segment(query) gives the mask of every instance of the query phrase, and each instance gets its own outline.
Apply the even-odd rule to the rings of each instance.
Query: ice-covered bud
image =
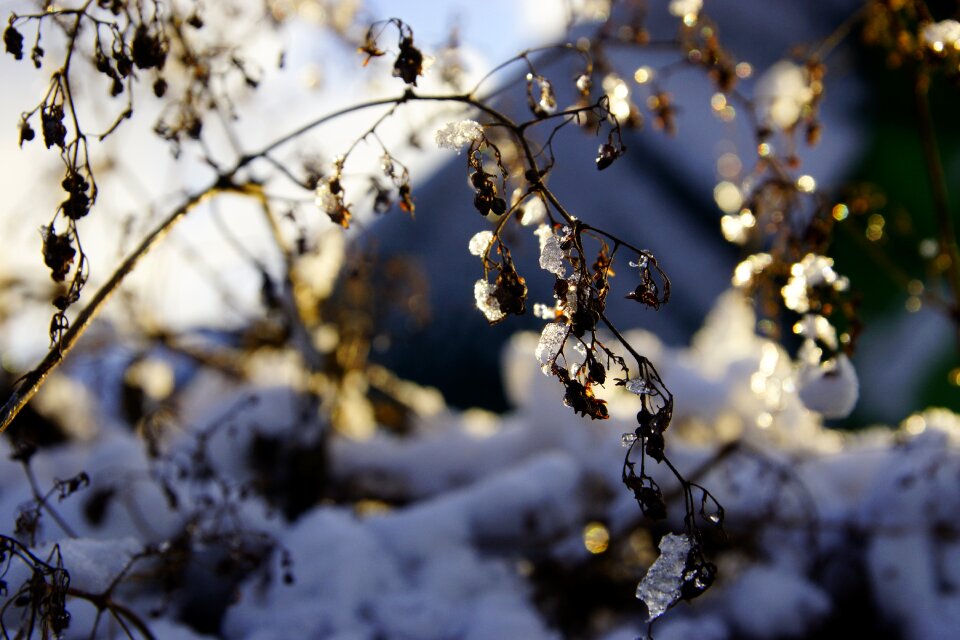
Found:
[[[857,402],[859,393],[859,385],[856,371],[846,355],[842,353],[819,365],[802,364],[798,377],[800,399],[808,409],[819,413],[826,418],[843,418],[850,414]]]
[[[568,318],[573,317],[578,308],[578,276],[575,274],[566,279],[563,287],[562,296],[555,290],[554,295],[557,300],[562,311],[566,314]]]
[[[680,599],[687,559],[692,548],[692,543],[686,535],[666,534],[659,543],[660,555],[650,567],[636,589],[636,597],[644,602],[648,611],[648,621],[653,620],[666,612],[668,608]]]
[[[562,348],[565,340],[570,331],[570,327],[561,323],[553,322],[545,325],[535,351],[535,356],[541,365],[541,369],[545,375],[551,375],[552,371],[552,367]]]
[[[682,18],[687,18],[689,15],[693,20],[697,17],[702,8],[703,3],[702,0],[671,0],[668,7],[671,15]]]
[[[576,80],[576,87],[578,91],[588,97],[590,91],[592,87],[592,80],[590,76],[586,74],[581,74]]]
[[[477,308],[481,311],[489,322],[494,323],[504,319],[507,315],[501,310],[500,305],[495,296],[496,286],[482,279],[475,282],[474,291],[475,299]]]
[[[769,68],[757,81],[755,89],[755,101],[758,107],[760,120],[785,130],[791,127],[801,118],[804,107],[809,105],[814,96],[808,73],[804,68],[788,60],[781,60]]]
[[[564,277],[566,270],[566,266],[564,260],[564,254],[558,238],[553,232],[550,226],[546,224],[542,224],[537,228],[535,232],[539,239],[540,252],[539,265],[545,270],[554,274],[559,277]]]
[[[545,77],[529,73],[527,74],[528,96],[531,102],[531,106],[538,116],[543,116],[552,114],[556,112],[558,107],[557,100],[551,82]]]
[[[468,248],[470,253],[475,256],[482,256],[486,251],[492,242],[494,237],[492,232],[488,230],[484,230],[477,233],[469,240]]]
[[[944,20],[939,22],[925,24],[921,31],[921,38],[925,45],[937,53],[945,53],[951,49],[960,50],[960,22],[953,20]]]
[[[435,140],[438,147],[454,150],[459,154],[464,146],[480,139],[483,135],[483,128],[478,122],[471,120],[465,120],[461,121],[449,123],[437,131],[435,135]]]

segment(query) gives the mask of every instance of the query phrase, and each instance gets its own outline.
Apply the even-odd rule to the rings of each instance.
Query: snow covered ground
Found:
[[[541,568],[551,564],[570,572],[605,560],[630,574],[609,580],[630,594],[654,557],[657,537],[680,528],[681,506],[673,500],[666,528],[645,521],[620,480],[620,432],[631,432],[638,399],[619,388],[607,390],[612,419],[585,423],[562,406],[559,387],[541,373],[531,351],[536,336],[520,333],[511,342],[503,362],[514,410],[503,416],[434,406],[405,437],[379,434],[367,441],[333,438],[328,456],[333,481],[376,499],[313,506],[289,521],[250,482],[258,434],[309,442],[312,430],[296,412],[298,391],[285,384],[248,383],[233,389],[214,374],[201,372],[177,402],[183,429],[145,442],[96,400],[96,390],[87,388],[69,418],[93,424],[83,443],[41,450],[29,464],[41,490],[85,470],[91,483],[63,499],[49,498],[64,527],[42,509],[34,553],[44,558],[57,543],[73,588],[97,594],[123,574],[114,597],[141,615],[161,638],[203,638],[183,623],[189,609],[206,600],[218,635],[227,638],[559,638],[563,633],[545,607],[552,585],[543,582]],[[805,408],[797,390],[797,371],[779,347],[752,334],[752,313],[734,291],[723,296],[689,347],[667,348],[649,333],[632,336],[657,363],[676,396],[678,412],[668,434],[668,451],[677,466],[713,492],[726,509],[727,537],[711,540],[707,551],[720,569],[719,582],[700,599],[670,609],[654,626],[656,638],[817,637],[822,630],[884,628],[891,638],[951,638],[960,623],[960,543],[955,516],[960,512],[960,416],[935,408],[911,417],[895,430],[879,427],[850,435],[824,429],[819,415]],[[588,612],[580,633],[585,637],[632,638],[645,633],[645,609],[639,601],[625,608],[622,599]],[[0,521],[11,524],[32,501],[21,465],[5,454],[0,469]],[[71,621],[66,637],[88,637],[96,608],[68,596]],[[4,578],[9,594],[30,577],[26,566],[8,558]],[[249,566],[232,574],[217,563],[251,553]],[[2,620],[14,629],[21,609],[7,607]],[[159,578],[165,565],[172,573],[169,593]],[[666,474],[656,475],[668,496],[674,488]],[[119,627],[101,620],[99,638]],[[609,540],[599,546],[592,541],[599,531]]]

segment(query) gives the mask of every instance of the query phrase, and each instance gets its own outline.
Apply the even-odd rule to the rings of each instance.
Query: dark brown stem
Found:
[[[156,640],[156,637],[138,614],[131,609],[115,601],[103,594],[93,594],[72,587],[67,589],[67,595],[76,598],[88,601],[100,610],[110,611],[123,626],[123,618],[128,622],[147,640]]]
[[[73,538],[78,537],[71,527],[49,503],[47,499],[40,491],[38,483],[31,467],[27,460],[22,460],[21,462],[35,501],[39,507],[43,508],[51,517],[68,537]]]

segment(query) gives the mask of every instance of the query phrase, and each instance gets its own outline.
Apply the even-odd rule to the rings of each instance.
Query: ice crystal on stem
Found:
[[[468,246],[471,255],[478,256],[482,256],[486,251],[493,239],[493,233],[488,230],[477,232],[470,240]]]
[[[449,123],[437,131],[435,135],[435,141],[439,148],[444,148],[456,151],[459,154],[464,146],[480,139],[483,135],[483,128],[478,122],[471,120],[464,120],[462,121]]]
[[[659,543],[660,555],[651,566],[637,588],[636,597],[644,602],[648,610],[648,622],[662,615],[681,597],[681,587],[684,582],[684,573],[688,557],[692,548],[691,540],[686,535],[666,534]]]
[[[564,262],[564,254],[558,238],[553,232],[549,225],[541,224],[535,232],[539,239],[540,249],[539,265],[545,270],[554,274],[559,277],[564,277],[566,270],[566,266]]]
[[[474,288],[475,299],[477,308],[481,310],[489,322],[494,323],[504,319],[506,315],[501,309],[499,303],[494,295],[496,286],[482,279],[476,281]]]
[[[565,340],[569,332],[569,327],[565,324],[554,322],[546,325],[541,334],[535,353],[537,359],[541,365],[541,369],[545,375],[552,375],[552,367],[562,348]]]
[[[628,392],[638,395],[650,394],[652,390],[645,379],[641,378],[636,378],[626,381],[625,387]]]
[[[552,84],[548,79],[542,76],[527,73],[528,96],[531,102],[531,106],[536,114],[541,117],[555,113],[558,107],[556,96],[553,89]]]

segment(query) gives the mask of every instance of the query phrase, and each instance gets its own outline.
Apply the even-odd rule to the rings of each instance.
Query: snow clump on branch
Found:
[[[636,597],[644,602],[648,611],[648,620],[653,620],[665,613],[667,609],[680,599],[684,571],[692,545],[690,539],[685,535],[667,534],[660,541],[660,555],[648,570],[646,575],[637,587]]]
[[[474,290],[475,301],[478,309],[482,312],[489,322],[498,322],[504,319],[506,315],[502,310],[498,301],[495,295],[496,286],[483,279],[475,281]]]
[[[943,53],[949,48],[960,49],[960,22],[953,20],[944,20],[939,22],[926,24],[922,29],[921,36],[924,43],[932,50],[938,53]]]
[[[671,0],[668,7],[671,15],[682,18],[688,16],[697,17],[701,10],[703,5],[702,0]]]
[[[440,129],[435,134],[435,141],[439,148],[444,148],[456,151],[459,154],[464,146],[482,138],[483,134],[483,128],[478,122],[471,120],[464,120],[462,121],[449,123]]]
[[[809,77],[804,68],[788,60],[781,60],[773,65],[758,79],[755,90],[755,96],[761,120],[782,129],[789,129],[800,119],[804,108],[810,104],[814,96]]]

